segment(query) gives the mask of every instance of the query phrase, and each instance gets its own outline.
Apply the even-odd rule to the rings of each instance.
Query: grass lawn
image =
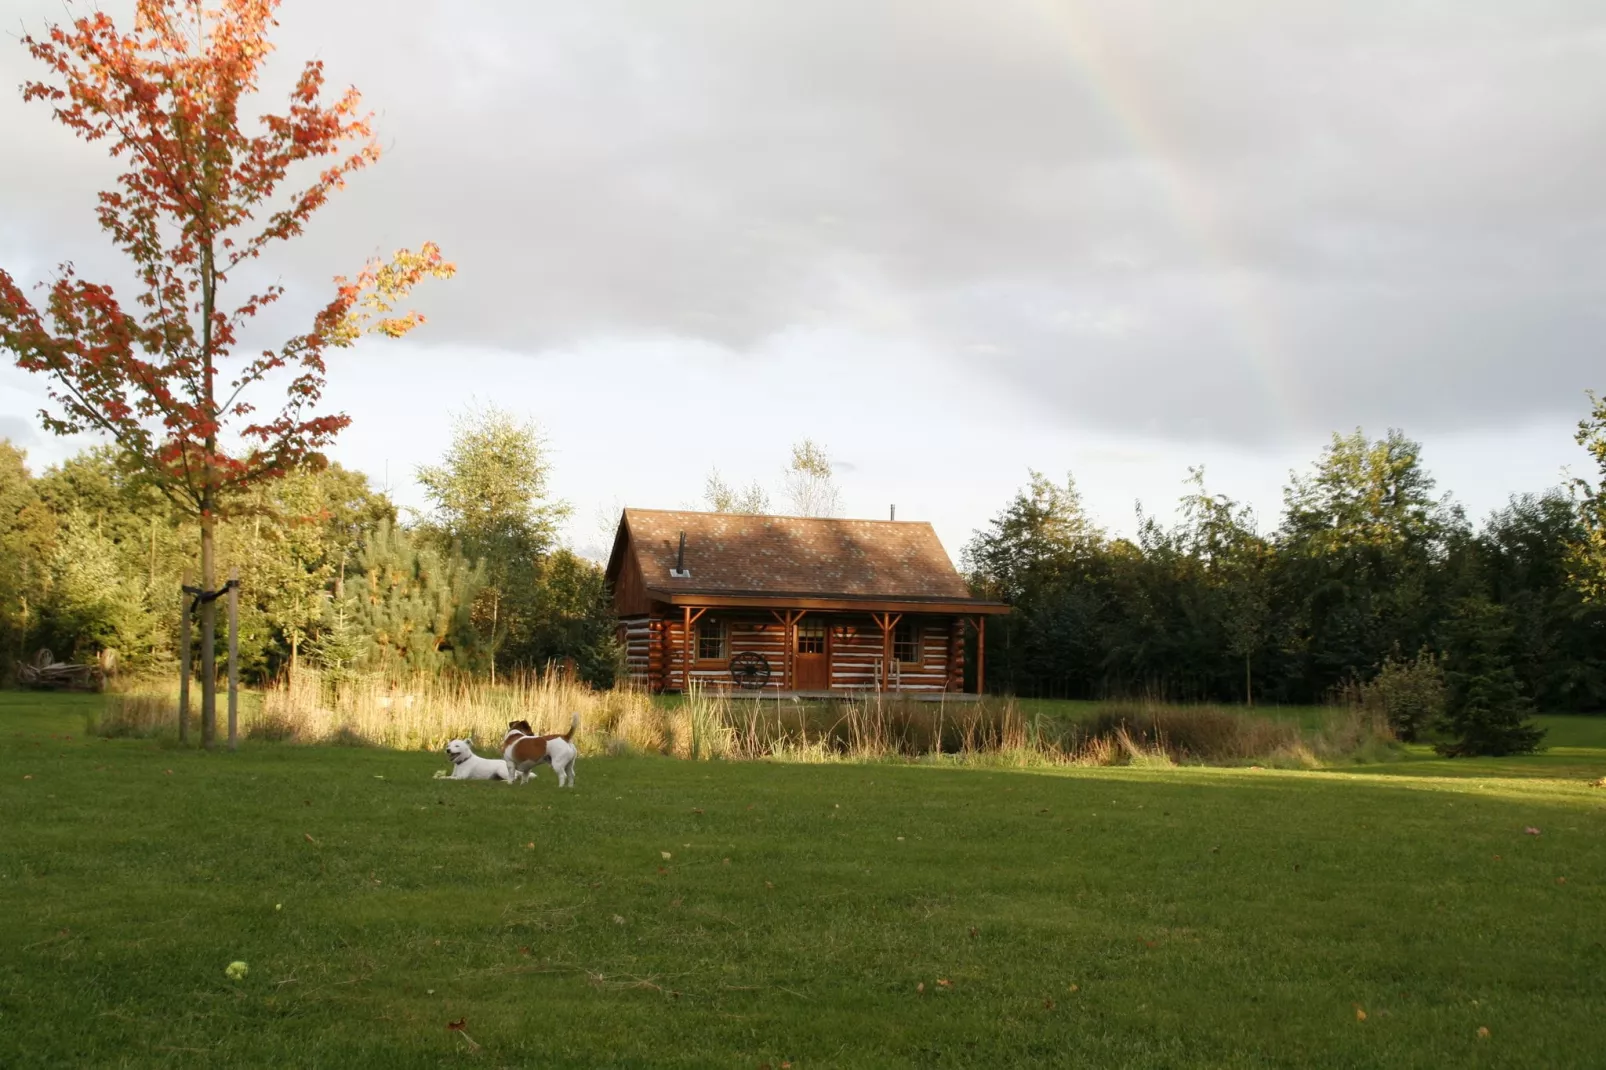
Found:
[[[528,788],[431,780],[445,762],[424,754],[248,743],[239,754],[183,752],[152,742],[85,739],[84,716],[99,698],[0,695],[0,1065],[727,1067],[1073,1066],[1588,1067],[1606,1062],[1606,788],[1606,720],[1548,718],[1557,752],[1532,758],[1457,764],[1423,755],[1360,772],[1126,768],[1023,772],[907,766],[689,763],[657,758],[581,759],[577,791],[560,793],[548,771]],[[250,964],[240,982],[224,976],[232,960]]]

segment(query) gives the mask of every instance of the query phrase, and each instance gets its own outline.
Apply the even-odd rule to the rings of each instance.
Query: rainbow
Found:
[[[1288,356],[1277,321],[1256,280],[1221,221],[1214,198],[1204,184],[1191,178],[1180,163],[1182,154],[1170,148],[1170,138],[1141,85],[1118,64],[1080,0],[1033,0],[1032,4],[1055,40],[1062,43],[1088,92],[1130,146],[1153,165],[1167,203],[1179,229],[1216,269],[1225,282],[1221,299],[1227,321],[1240,350],[1255,369],[1265,392],[1269,418],[1290,427],[1295,424],[1302,402],[1288,372]]]

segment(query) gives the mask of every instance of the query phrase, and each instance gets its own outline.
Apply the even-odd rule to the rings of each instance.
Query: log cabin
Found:
[[[1006,604],[973,598],[929,523],[629,509],[623,511],[606,572],[631,681],[654,692],[683,691],[692,683],[715,689],[824,696],[887,691],[934,696],[966,692],[966,645],[976,651],[971,693],[984,690],[986,617],[1009,612]]]

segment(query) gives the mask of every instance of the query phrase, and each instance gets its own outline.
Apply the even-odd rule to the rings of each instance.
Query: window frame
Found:
[[[728,621],[721,618],[704,616],[695,622],[696,662],[719,662],[728,661],[730,645],[730,630]],[[719,654],[712,656],[704,655],[705,630],[708,626],[717,629],[717,637],[713,637],[718,643]]]
[[[891,641],[892,659],[902,665],[922,665],[924,660],[923,637],[923,627],[919,621],[901,621],[894,625]],[[907,627],[911,636],[909,643],[900,644],[899,632]],[[899,657],[900,645],[907,646],[913,651],[913,658]]]
[[[793,651],[795,655],[814,656],[828,654],[828,644],[829,628],[823,618],[805,618],[794,623]],[[805,628],[809,629],[806,637],[811,641],[817,638],[819,643],[818,649],[804,650],[803,645],[805,638]],[[818,629],[817,636],[814,629],[817,625]]]

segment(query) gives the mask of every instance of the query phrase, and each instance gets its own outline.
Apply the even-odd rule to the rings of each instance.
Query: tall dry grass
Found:
[[[364,676],[332,681],[313,671],[302,671],[265,689],[260,708],[244,725],[246,737],[311,742],[341,742],[411,750],[437,750],[454,738],[471,738],[484,753],[495,753],[512,720],[526,720],[538,732],[567,732],[573,713],[578,713],[583,727],[574,740],[583,754],[600,752],[613,736],[643,750],[660,750],[661,738],[651,701],[645,693],[629,690],[595,691],[560,673],[516,675],[493,684],[468,678],[424,675],[398,680]]]
[[[1325,729],[1304,733],[1296,724],[1222,707],[1130,703],[1106,705],[1082,720],[1071,721],[1039,713],[1027,717],[1013,700],[919,701],[893,695],[865,695],[832,702],[812,702],[693,689],[676,704],[661,703],[639,690],[595,691],[557,672],[486,681],[438,675],[389,680],[373,676],[332,680],[307,670],[269,687],[258,702],[242,703],[242,733],[249,739],[439,751],[450,738],[472,738],[482,754],[494,754],[511,720],[526,720],[538,731],[566,731],[575,712],[582,722],[575,741],[582,753],[661,753],[689,760],[910,760],[1010,766],[1085,765],[1260,764],[1309,768],[1346,760],[1378,760],[1394,745],[1386,722],[1360,708],[1337,709]],[[111,696],[99,730],[107,735],[152,735],[176,724],[176,688],[156,684]]]

